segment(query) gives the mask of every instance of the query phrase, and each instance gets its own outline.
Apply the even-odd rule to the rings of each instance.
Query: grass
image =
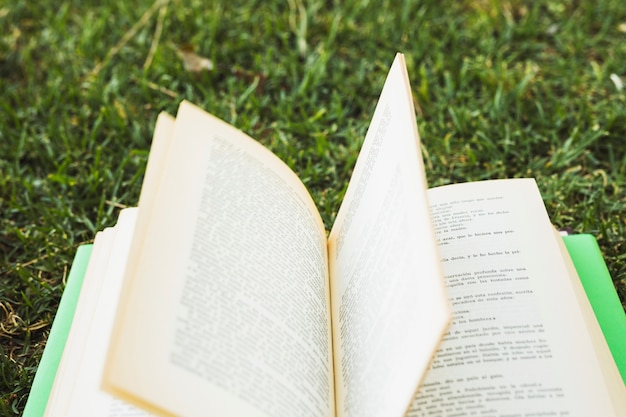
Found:
[[[174,114],[179,101],[186,98],[252,135],[286,161],[299,174],[315,198],[327,226],[331,226],[388,68],[396,51],[405,52],[413,86],[430,185],[500,177],[536,177],[554,224],[596,234],[621,299],[626,301],[626,89],[619,89],[619,81],[626,83],[626,11],[621,0],[591,2],[540,0],[534,2],[486,0],[440,1],[246,1],[212,2],[172,0],[155,4],[152,0],[67,1],[33,2],[18,0],[0,4],[0,245],[0,416],[21,414],[77,245],[91,240],[97,230],[114,223],[121,207],[136,204],[155,118],[162,109]],[[215,63],[214,70],[197,73],[186,71],[177,52],[178,45],[189,45]]]

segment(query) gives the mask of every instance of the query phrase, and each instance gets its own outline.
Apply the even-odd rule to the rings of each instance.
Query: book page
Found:
[[[131,249],[138,256],[129,263],[127,294],[121,303],[104,380],[104,388],[159,415],[330,416],[334,412],[328,281],[325,234],[322,221],[308,193],[293,172],[262,146],[234,128],[187,103],[180,107],[159,188],[151,205],[145,234]]]
[[[164,112],[158,114],[145,173],[143,180],[138,206],[141,212],[144,207],[147,211],[152,207],[159,185],[160,180],[163,172],[171,142],[174,128],[175,118]],[[147,222],[149,215],[141,216],[142,221]],[[141,230],[142,235],[146,227],[136,226]]]
[[[82,292],[75,320],[72,326],[71,337],[66,346],[62,362],[62,372],[58,373],[53,388],[53,394],[46,410],[46,416],[56,416],[79,417],[87,415],[97,417],[144,417],[149,415],[126,404],[121,404],[111,396],[100,390],[100,386],[105,356],[122,279],[136,217],[136,208],[123,210],[116,226],[105,230],[105,241],[99,236],[94,245],[94,270],[98,273],[88,275],[85,280],[87,284]],[[98,255],[104,249],[110,253],[103,263]]]
[[[437,354],[408,416],[452,415],[457,416],[509,415],[520,416],[616,416],[625,409],[616,407],[618,401],[625,401],[624,388],[615,369],[607,374],[603,370],[607,365],[598,359],[594,345],[601,341],[587,332],[585,321],[593,316],[584,316],[553,228],[550,223],[534,180],[496,180],[435,188],[428,191],[454,316],[454,321]],[[616,390],[622,395],[610,395]]]
[[[398,55],[389,73],[348,189],[329,239],[329,260],[331,271],[331,287],[338,416],[402,416],[409,405],[449,320],[449,310],[426,197],[426,184],[410,90],[402,56]]]
[[[97,303],[99,293],[103,285],[107,265],[109,261],[115,234],[113,228],[107,228],[96,234],[92,251],[76,306],[75,313],[46,407],[44,416],[67,415],[67,408],[73,399],[72,395],[75,388],[74,381],[79,370],[87,341],[85,335],[88,331],[90,323],[94,315],[93,305]]]
[[[53,392],[46,410],[46,415],[55,416],[142,417],[148,414],[107,394],[100,389],[106,351],[109,344],[112,326],[126,264],[128,258],[131,239],[143,233],[136,225],[137,208],[123,210],[116,225],[97,235],[78,303],[69,338],[64,350],[62,362],[54,381]],[[144,207],[149,207],[150,201],[154,198],[174,124],[174,118],[162,112],[158,117],[151,146],[149,159],[143,181],[140,201]]]

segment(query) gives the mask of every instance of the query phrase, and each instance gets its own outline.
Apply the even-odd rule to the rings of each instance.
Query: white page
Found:
[[[584,321],[554,234],[534,180],[508,180],[462,184],[432,189],[429,193],[455,319],[435,359],[410,413],[410,417],[439,415],[470,416],[474,415],[557,416],[623,416],[614,408],[600,364],[596,359],[592,341],[586,331]]]
[[[104,281],[104,277],[112,248],[115,235],[113,228],[108,228],[96,234],[89,262],[84,277],[71,326],[50,394],[44,415],[53,417],[67,414],[67,409],[73,400],[73,393],[76,388],[74,383],[84,356],[87,340],[86,335],[95,312],[93,306],[97,301]]]
[[[94,314],[89,323],[84,350],[79,366],[79,370],[74,380],[75,388],[72,394],[72,400],[65,415],[69,417],[94,416],[98,413],[103,417],[131,417],[148,416],[148,414],[129,405],[121,403],[100,389],[104,362],[109,341],[114,317],[114,313],[118,300],[136,218],[137,208],[123,210],[115,227],[115,237],[112,243],[112,249],[108,264],[104,270],[103,282],[94,309]]]
[[[47,409],[48,415],[81,416],[124,417],[147,416],[145,412],[114,398],[100,389],[105,356],[109,343],[111,328],[120,294],[124,270],[127,262],[131,238],[136,232],[135,228],[137,208],[122,211],[118,224],[97,235],[89,261],[71,330],[55,380]],[[173,127],[174,119],[163,112],[158,118],[142,188],[142,204],[148,209],[155,192]]]
[[[84,288],[81,293],[70,335],[63,354],[62,362],[54,382],[51,398],[46,411],[46,415],[57,416],[129,417],[141,417],[149,415],[121,402],[100,390],[100,382],[113,319],[123,275],[135,221],[136,209],[124,209],[121,214],[118,223],[115,227],[106,229],[106,233],[99,235],[95,242],[87,273],[84,280]]]
[[[409,85],[403,58],[399,54],[391,68],[343,203],[329,239],[329,259],[331,270],[331,285],[338,416],[403,416],[429,363],[449,319],[449,310],[426,197],[426,185]]]
[[[104,381],[110,389],[123,397],[156,411],[189,416],[218,415],[330,415],[333,408],[332,368],[325,235],[321,218],[303,185],[288,168],[273,155],[242,133],[187,103],[183,103],[177,116],[174,135],[161,183],[152,207],[150,220],[132,276],[127,298],[120,313],[119,332],[111,352],[111,367]]]

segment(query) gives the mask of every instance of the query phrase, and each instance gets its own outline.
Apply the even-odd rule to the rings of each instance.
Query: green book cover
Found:
[[[603,333],[623,380],[626,384],[626,315],[615,289],[610,275],[595,237],[588,234],[576,234],[563,237],[564,241]]]
[[[39,417],[43,416],[65,345],[70,329],[83,280],[92,249],[92,244],[80,246],[77,250],[67,279],[67,283],[60,302],[40,363],[38,367],[24,411],[23,417]]]

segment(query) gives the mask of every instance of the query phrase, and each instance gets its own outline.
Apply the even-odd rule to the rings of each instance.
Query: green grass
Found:
[[[214,2],[170,0],[140,22],[142,14],[154,4],[152,0],[65,1],[35,2],[16,0],[0,3],[0,364],[0,416],[21,414],[77,244],[91,241],[96,231],[114,223],[121,207],[136,204],[155,118],[162,109],[174,114],[179,101],[186,98],[249,133],[281,157],[302,177],[318,204],[326,225],[331,226],[388,68],[396,51],[405,52],[417,108],[430,185],[490,178],[535,176],[555,225],[596,234],[622,301],[626,300],[626,89],[620,91],[610,76],[615,73],[626,85],[626,11],[622,0],[578,1],[344,1],[242,1]],[[212,72],[192,73],[185,70],[175,47],[190,43],[199,54],[209,57],[216,65]],[[154,60],[145,65],[152,43],[158,41]],[[127,34],[127,43],[115,48]]]

